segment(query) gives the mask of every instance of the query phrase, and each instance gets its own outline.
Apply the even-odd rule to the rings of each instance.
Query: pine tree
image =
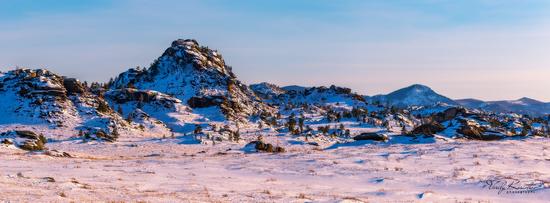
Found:
[[[528,131],[526,127],[523,127],[520,135],[523,136],[527,136],[528,135]]]
[[[234,132],[233,138],[234,136],[234,141],[239,142],[240,140],[240,133],[238,129],[236,132]]]
[[[117,112],[121,115],[123,115],[123,111],[120,105],[118,105]]]
[[[114,125],[112,132],[111,131],[111,136],[115,139],[117,139],[119,136],[118,128],[115,126]]]
[[[391,130],[391,126],[389,122],[390,121],[384,121],[383,126],[388,130],[386,131],[390,131]]]
[[[299,124],[300,133],[303,133],[304,129],[304,119],[305,121],[303,114],[299,119],[298,126]]]
[[[291,133],[295,131],[296,124],[295,115],[293,112],[289,117],[289,119],[287,125],[289,132],[291,132]]]
[[[98,103],[97,111],[101,112],[102,113],[108,113],[110,111],[110,107],[103,101],[101,99]]]
[[[143,94],[139,94],[137,108],[142,109],[143,107],[144,98]]]
[[[339,125],[340,135],[342,136],[344,134],[345,130],[345,126],[342,124]]]
[[[127,122],[131,124],[133,121],[132,113],[129,113],[126,119]]]
[[[137,89],[136,88],[135,86],[134,83],[130,82],[127,84],[127,88]]]
[[[320,131],[322,131],[323,135],[327,135],[330,129],[330,126],[326,125],[328,126],[323,127],[319,127]]]
[[[110,78],[107,84],[107,86],[111,87],[112,86],[114,82],[113,78]]]
[[[195,135],[203,133],[202,132],[202,126],[200,125],[195,125],[195,127],[194,131],[193,131]]]

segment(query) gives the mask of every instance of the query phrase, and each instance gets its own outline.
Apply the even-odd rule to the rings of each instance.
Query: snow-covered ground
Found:
[[[0,200],[11,202],[128,201],[165,202],[484,202],[544,202],[550,200],[550,190],[544,189],[550,187],[550,138],[508,139],[490,142],[431,138],[413,138],[396,136],[386,143],[363,141],[339,144],[317,140],[320,146],[305,144],[301,137],[265,135],[265,141],[275,142],[287,148],[287,152],[278,154],[266,153],[249,153],[244,146],[255,137],[255,133],[243,133],[244,139],[239,142],[223,142],[215,144],[186,144],[189,137],[161,138],[125,137],[114,143],[96,142],[83,143],[79,140],[52,141],[46,145],[51,150],[68,153],[73,157],[58,157],[41,153],[26,152],[12,147],[0,146]],[[510,186],[502,187],[502,181]]]

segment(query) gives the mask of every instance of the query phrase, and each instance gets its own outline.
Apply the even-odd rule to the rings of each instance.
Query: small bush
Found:
[[[264,141],[255,141],[255,149],[259,151],[267,152],[272,153],[281,153],[286,152],[285,148],[278,146],[272,146],[274,145],[267,143],[262,142]]]

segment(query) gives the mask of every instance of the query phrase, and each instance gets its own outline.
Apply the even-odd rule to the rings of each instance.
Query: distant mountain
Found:
[[[546,103],[529,98],[525,97],[517,100],[493,101],[486,102],[481,100],[469,99],[456,100],[456,102],[463,106],[470,108],[474,108],[500,113],[511,113],[509,112],[534,116],[540,116],[550,114],[550,103]]]
[[[370,97],[366,97],[369,102],[377,103],[376,102],[387,105],[399,107],[418,106],[432,106],[440,104],[457,105],[457,103],[451,99],[441,95],[437,93],[430,88],[426,86],[417,84],[404,88],[400,89],[386,95],[378,95]]]
[[[455,100],[459,105],[470,108],[477,108],[481,107],[486,104],[486,102],[481,100],[469,98],[470,99],[465,99]]]

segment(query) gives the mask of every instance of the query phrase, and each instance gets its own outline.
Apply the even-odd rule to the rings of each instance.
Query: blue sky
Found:
[[[474,97],[487,100],[516,99],[525,96],[550,102],[550,45],[550,1],[540,0],[461,0],[397,0],[387,1],[349,0],[338,1],[318,0],[289,0],[267,1],[239,0],[199,0],[193,1],[159,0],[152,1],[140,0],[42,0],[38,1],[22,0],[16,1],[0,0],[0,70],[7,70],[17,66],[50,69],[58,73],[90,81],[105,81],[129,67],[146,66],[162,53],[172,40],[179,38],[195,38],[202,44],[219,50],[240,79],[247,83],[266,81],[281,85],[297,84],[306,86],[335,84],[349,87],[360,93],[372,95],[387,92],[415,83],[425,84],[452,98]]]

